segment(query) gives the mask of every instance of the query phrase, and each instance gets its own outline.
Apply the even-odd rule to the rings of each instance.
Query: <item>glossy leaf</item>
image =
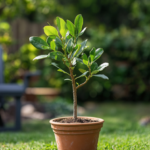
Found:
[[[46,26],[42,29],[44,29],[44,33],[48,36],[54,35],[52,36],[58,36],[58,32],[56,28],[52,26]]]
[[[86,54],[83,54],[82,57],[83,63],[88,66],[88,59]]]
[[[95,61],[91,66],[91,72],[96,71],[94,70],[98,70],[97,67],[98,69],[98,65]]]
[[[33,37],[35,36],[31,37],[30,36],[29,40],[32,45],[38,49],[40,49],[45,50],[50,49],[49,45],[42,39],[38,37]]]
[[[69,75],[70,77],[70,74],[65,71],[58,66],[59,65],[55,63],[52,63],[50,64],[54,66],[59,69],[56,71],[62,72]]]
[[[69,43],[67,42],[73,37],[69,35],[65,38],[65,43]]]
[[[92,73],[92,75],[96,74],[100,71],[98,70],[94,70]]]
[[[65,78],[67,79],[63,79],[66,81],[73,81],[71,79]]]
[[[81,46],[80,44],[77,44],[75,48],[74,46],[74,50],[72,54],[71,55],[71,59],[75,57],[79,51]]]
[[[86,70],[80,68],[79,71],[82,73],[86,72]]]
[[[71,34],[70,33],[68,30],[65,36],[66,37],[67,37]]]
[[[65,22],[62,18],[58,17],[56,19],[57,25],[61,35],[63,36],[61,37],[65,37],[67,32],[67,27]]]
[[[68,73],[61,69],[56,70],[58,71],[66,74],[68,74]]]
[[[76,50],[75,55],[73,56],[78,57],[86,48],[86,46],[87,40],[86,40],[82,42],[80,48]]]
[[[78,36],[80,36],[85,32],[86,28],[86,26],[79,34]]]
[[[110,79],[108,77],[103,74],[96,74],[98,75],[93,75],[91,76],[100,77],[104,79]]]
[[[75,58],[71,61],[72,65],[76,65],[76,58]]]
[[[93,74],[99,73],[98,72],[103,70],[103,69],[109,65],[108,63],[104,63],[102,64],[98,67],[97,68],[96,70],[92,71],[92,75]],[[94,62],[92,65],[95,64]]]
[[[95,57],[95,53],[96,49],[95,48],[91,48],[93,49],[90,51],[90,56],[91,62],[93,62]]]
[[[55,41],[51,41],[50,44],[51,49],[55,51],[57,49]]]
[[[66,50],[69,54],[73,49],[73,39],[71,38],[68,42],[66,48]]]
[[[83,63],[82,59],[78,58],[76,58],[77,62],[82,63]]]
[[[103,53],[104,52],[102,48],[98,48],[97,50],[96,48],[94,61],[96,61]]]
[[[109,63],[104,63],[100,65],[97,69],[100,71],[102,71],[105,67],[109,66]]]
[[[52,39],[49,35],[46,40],[47,43],[50,47],[50,43],[53,39],[53,37]]]
[[[85,75],[89,72],[87,71],[85,72],[79,76],[75,78],[75,80],[82,77],[87,76]]]
[[[64,56],[62,55],[64,54],[58,51],[56,51],[54,52],[49,53],[49,57],[52,59],[57,60],[59,61],[63,59]]]
[[[71,35],[74,37],[75,33],[75,27],[73,23],[71,21],[67,20],[67,27]]]
[[[49,55],[40,55],[36,57],[32,60],[34,60],[43,59],[49,57]]]
[[[74,22],[75,26],[75,32],[76,36],[81,32],[83,24],[83,18],[81,14],[77,15]]]
[[[62,41],[57,37],[55,38],[55,42],[57,46],[58,47],[62,47]]]

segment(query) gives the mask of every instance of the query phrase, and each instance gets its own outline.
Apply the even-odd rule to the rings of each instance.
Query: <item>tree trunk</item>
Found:
[[[72,81],[73,97],[73,104],[74,102],[73,107],[73,116],[75,123],[77,119],[77,92],[75,80],[73,74],[73,70],[70,69],[70,73]]]

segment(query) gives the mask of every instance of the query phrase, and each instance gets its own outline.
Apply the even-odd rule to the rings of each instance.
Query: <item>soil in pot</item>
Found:
[[[86,118],[77,118],[76,122],[74,119],[75,118],[69,117],[71,118],[66,118],[55,120],[55,122],[64,123],[87,123],[98,122],[98,120],[94,120]]]

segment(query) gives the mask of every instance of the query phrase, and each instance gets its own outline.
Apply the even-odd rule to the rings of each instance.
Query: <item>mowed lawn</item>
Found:
[[[146,126],[139,126],[139,120],[143,117],[150,116],[150,104],[113,104],[100,104],[96,106],[96,108],[85,113],[85,116],[93,116],[105,119],[104,125],[101,131],[98,144],[98,150],[150,150],[150,125]],[[36,121],[24,122],[23,125],[22,131],[14,133],[9,132],[5,133],[0,133],[0,150],[57,150],[54,135],[50,127],[48,119],[43,121]]]

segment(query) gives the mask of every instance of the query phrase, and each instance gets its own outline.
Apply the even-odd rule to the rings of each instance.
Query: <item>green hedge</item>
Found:
[[[103,72],[109,76],[110,80],[108,81],[104,81],[95,77],[88,82],[88,84],[78,91],[79,99],[80,100],[84,101],[92,99],[96,99],[100,101],[121,99],[133,101],[149,101],[150,95],[150,69],[150,41],[149,43],[150,35],[149,25],[150,21],[150,1],[146,0],[141,1],[139,0],[107,0],[103,1],[97,0],[67,0],[63,1],[59,0],[56,1],[52,0],[39,1],[35,0],[28,1],[24,0],[18,3],[18,1],[12,3],[12,1],[7,0],[4,2],[0,2],[0,22],[9,21],[17,17],[23,17],[35,22],[44,20],[50,17],[52,18],[58,15],[66,19],[72,20],[76,14],[81,13],[85,19],[85,24],[83,25],[88,27],[84,38],[87,36],[90,42],[88,42],[89,47],[88,51],[93,45],[96,47],[102,47],[105,52],[101,58],[99,63],[104,62],[109,62],[110,66],[106,69]],[[23,45],[17,53],[7,55],[5,50],[5,73],[6,81],[10,81],[12,77],[9,75],[15,72],[19,75],[20,70],[34,70],[38,69],[42,70],[42,74],[41,79],[37,86],[42,86],[61,87],[65,95],[71,95],[71,85],[68,81],[63,82],[64,75],[58,72],[53,68],[50,67],[51,60],[47,59],[39,62],[32,61],[32,56],[44,53],[34,49],[28,44]],[[0,32],[0,40],[4,45],[5,49],[13,40],[8,30],[4,33],[1,25]],[[48,6],[49,11],[46,11]]]

